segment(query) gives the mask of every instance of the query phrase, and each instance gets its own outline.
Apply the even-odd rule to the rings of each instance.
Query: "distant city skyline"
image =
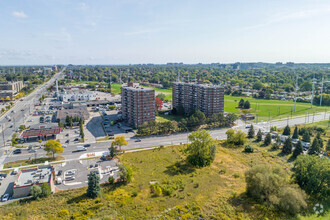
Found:
[[[144,64],[148,63],[163,64],[170,62],[182,62],[186,64],[205,63],[264,62],[326,63],[330,63],[330,2],[326,0],[286,0],[268,1],[252,0],[248,1],[240,0],[211,0],[207,1],[193,0],[119,0],[88,0],[84,1],[72,0],[32,0],[28,1],[20,0],[0,0],[0,25],[1,29],[0,40],[0,65],[8,65],[95,64],[113,65],[118,64]]]

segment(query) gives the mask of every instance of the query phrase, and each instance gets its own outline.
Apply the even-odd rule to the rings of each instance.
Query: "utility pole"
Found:
[[[287,118],[287,125],[289,125],[289,115]]]
[[[315,112],[313,112],[313,121],[312,121],[314,124],[314,118]]]
[[[323,75],[322,78],[321,89],[320,102],[320,106],[322,106],[322,101],[323,91],[324,77]]]
[[[311,110],[313,107],[313,102],[314,94],[315,80],[315,74],[314,74],[312,83],[313,87],[312,85],[312,91],[311,104]]]
[[[258,113],[256,115],[257,117],[256,120],[257,118],[256,123],[257,125],[258,123]]]
[[[296,101],[297,97],[298,83],[298,76],[297,74],[296,79],[295,91],[294,98],[294,111],[296,111]]]
[[[291,108],[291,119],[292,117],[292,106]]]

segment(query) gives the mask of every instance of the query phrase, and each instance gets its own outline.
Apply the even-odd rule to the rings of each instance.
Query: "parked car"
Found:
[[[12,152],[15,154],[19,154],[22,153],[21,149],[16,149]]]
[[[67,145],[62,145],[63,148],[67,148]]]
[[[2,200],[1,201],[3,202],[8,201],[9,197],[9,194],[5,194],[2,196]]]
[[[77,138],[75,138],[74,141],[79,141],[79,139]]]
[[[68,141],[67,139],[65,143],[70,143],[70,142],[69,138]]]
[[[136,139],[135,142],[141,142],[141,139]]]
[[[67,172],[66,173],[67,176],[74,175],[75,174],[75,170],[71,170]]]
[[[59,170],[57,174],[57,176],[63,175],[62,174],[63,171],[61,170]]]
[[[67,181],[75,180],[75,177],[73,176],[68,176],[64,179]]]
[[[85,144],[84,147],[90,147],[92,145],[88,144]]]

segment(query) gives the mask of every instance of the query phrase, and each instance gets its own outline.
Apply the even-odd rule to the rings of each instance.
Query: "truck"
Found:
[[[83,146],[77,146],[77,151],[86,151],[86,148]]]

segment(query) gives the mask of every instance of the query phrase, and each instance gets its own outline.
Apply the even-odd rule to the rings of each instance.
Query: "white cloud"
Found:
[[[22,11],[15,11],[12,13],[12,17],[13,16],[17,18],[27,18],[28,16]]]
[[[307,18],[315,16],[320,16],[318,15],[329,13],[330,11],[330,7],[324,7],[326,8],[313,9],[303,10],[290,13],[286,14],[281,14],[269,20],[264,22],[265,23],[261,23],[254,25],[248,26],[243,28],[243,30],[247,30],[260,28],[268,26],[285,21],[301,19]]]
[[[126,36],[139,35],[149,34],[152,33],[156,33],[164,30],[164,28],[156,28],[152,29],[147,29],[133,32],[129,32],[125,33]]]
[[[79,3],[79,8],[82,10],[86,10],[88,7],[86,3],[82,2]]]
[[[60,32],[56,33],[47,33],[43,34],[49,39],[57,42],[71,42],[72,39],[71,34],[66,31],[67,30],[63,28]]]

